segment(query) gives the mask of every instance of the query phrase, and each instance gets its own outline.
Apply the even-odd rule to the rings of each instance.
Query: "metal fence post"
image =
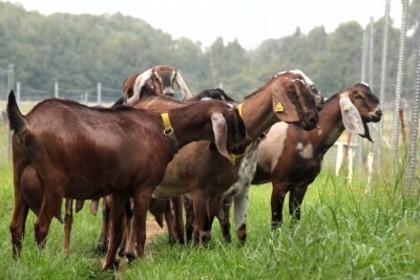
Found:
[[[55,98],[59,98],[59,86],[58,82],[55,82],[54,85],[54,96]]]
[[[97,104],[100,105],[101,105],[101,98],[102,100],[101,95],[101,84],[99,81],[97,84]]]

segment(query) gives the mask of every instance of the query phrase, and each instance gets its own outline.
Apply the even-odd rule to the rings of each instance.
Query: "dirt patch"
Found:
[[[158,225],[153,216],[148,215],[146,222],[146,243],[150,242],[155,236],[163,233],[166,232],[166,227],[164,224],[164,228],[162,228]]]

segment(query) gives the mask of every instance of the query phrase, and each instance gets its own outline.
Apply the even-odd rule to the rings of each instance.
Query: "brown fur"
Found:
[[[160,115],[154,112],[123,107],[108,109],[89,108],[76,102],[52,99],[46,100],[38,104],[25,116],[21,114],[15,100],[13,92],[11,92],[7,108],[11,129],[15,132],[13,138],[13,156],[15,199],[15,209],[10,227],[14,256],[19,256],[28,206],[21,192],[21,177],[29,163],[35,170],[43,188],[43,199],[35,226],[35,238],[38,245],[43,247],[52,218],[60,208],[63,197],[78,199],[94,199],[113,193],[113,201],[111,215],[111,241],[103,269],[113,267],[117,248],[122,238],[122,222],[124,207],[130,196],[134,197],[135,211],[134,215],[137,235],[137,255],[143,256],[145,236],[145,220],[151,193],[163,177],[167,166],[173,156],[170,142],[163,133],[163,126]],[[214,114],[222,114],[228,124],[227,147],[230,152],[241,153],[246,143],[244,125],[236,110],[222,101],[214,101],[204,103],[200,102],[178,108],[168,110],[174,132],[180,148],[192,141],[203,139],[214,141],[215,135],[211,124]]]

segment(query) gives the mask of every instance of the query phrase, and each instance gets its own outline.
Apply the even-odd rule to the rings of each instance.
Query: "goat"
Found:
[[[179,88],[185,99],[192,96],[186,84],[178,70],[174,67],[170,65],[157,65],[138,75],[133,75],[124,82],[123,95],[127,100],[133,96],[133,86],[137,83],[137,90],[141,91],[146,84],[157,95],[163,95],[173,97],[175,90],[175,85]],[[22,178],[22,192],[29,207],[37,216],[39,214],[43,196],[42,185],[38,183],[37,175],[34,169],[28,165],[27,170]],[[64,223],[64,234],[63,251],[68,252],[70,241],[70,236],[73,220],[73,199],[65,199],[65,210],[64,221],[59,210],[55,213],[55,217],[62,223]],[[98,199],[92,200],[90,210],[95,216],[98,208]],[[100,239],[98,246],[98,251],[104,252],[108,243]],[[76,200],[76,213],[80,211],[83,207],[84,200]],[[104,207],[102,215],[109,218],[109,207]],[[113,105],[122,105],[124,99],[122,98]]]
[[[191,192],[193,199],[195,221],[194,228],[194,240],[198,243],[203,244],[210,240],[210,226],[216,211],[218,210],[222,195],[238,178],[238,170],[243,157],[239,157],[236,161],[236,165],[228,166],[221,157],[214,152],[214,146],[205,141],[200,141],[185,146],[174,158],[167,168],[164,178],[153,193],[153,198],[159,199],[172,197]],[[286,71],[277,74],[267,83],[256,91],[247,96],[240,107],[241,114],[244,121],[249,139],[253,140],[257,138],[274,123],[278,121],[284,121],[298,125],[305,129],[311,129],[315,128],[318,118],[315,101],[301,71]],[[159,111],[165,109],[164,105],[157,102],[152,99],[145,99],[136,105],[136,107]],[[136,233],[132,232],[126,247],[126,257],[136,253],[134,238]]]
[[[246,136],[244,124],[236,108],[221,101],[196,102],[188,105],[183,104],[162,114],[123,106],[116,108],[92,108],[67,100],[48,99],[38,103],[25,117],[20,111],[12,90],[9,95],[7,107],[10,129],[14,132],[12,141],[15,206],[10,228],[14,256],[18,258],[21,248],[28,208],[23,197],[20,184],[28,165],[35,170],[43,191],[42,204],[34,226],[36,244],[41,247],[45,244],[47,234],[52,218],[59,210],[63,198],[84,199],[93,199],[113,194],[109,249],[102,268],[107,270],[115,263],[117,248],[122,238],[122,221],[125,205],[131,195],[134,199],[134,222],[137,235],[137,256],[143,256],[145,237],[145,222],[148,206],[152,192],[162,179],[168,164],[173,158],[174,148],[180,148],[193,141],[207,140],[214,144],[215,149],[231,164],[231,153],[242,154],[249,141]]]
[[[272,229],[279,227],[282,222],[282,211],[284,198],[288,192],[290,193],[289,202],[289,210],[293,220],[299,220],[301,216],[300,207],[308,187],[315,179],[321,170],[323,157],[328,150],[336,141],[346,128],[351,132],[372,141],[367,124],[369,122],[379,122],[382,114],[378,99],[367,85],[362,83],[358,83],[330,97],[325,103],[319,115],[318,130],[306,131],[294,126],[284,123],[277,123],[272,126],[259,147],[255,177],[243,186],[246,196],[235,197],[234,203],[235,209],[235,221],[246,218],[248,201],[247,196],[250,184],[263,184],[271,181],[273,188],[271,199]],[[229,211],[232,200],[230,196],[224,201],[225,207],[220,212],[221,226],[225,239],[230,239]]]
[[[182,197],[178,196],[170,199],[152,199],[148,210],[154,215],[157,222],[163,228],[163,215],[164,215],[168,230],[169,236],[169,242],[172,244],[177,243],[184,244],[184,238],[183,221],[182,212]],[[108,241],[109,213],[112,202],[110,196],[104,197],[103,210],[103,216],[101,232],[98,245],[97,246],[97,252],[106,252]],[[234,100],[225,93],[222,89],[217,88],[215,89],[207,89],[200,92],[192,97],[184,101],[186,102],[190,102],[213,99],[227,101],[233,103]],[[125,232],[123,241],[120,248],[120,255],[124,255],[125,243],[129,230],[126,230]],[[132,217],[132,202],[131,204],[126,206],[126,217]],[[130,91],[126,82],[123,87],[125,91]],[[126,228],[130,228],[129,223],[126,223]],[[175,222],[174,219],[174,215],[172,212],[172,207],[175,214]]]
[[[135,105],[140,99],[141,88],[147,83],[156,93],[165,95],[170,97],[174,97],[174,85],[177,85],[183,95],[184,99],[187,99],[192,97],[191,93],[180,72],[170,65],[157,65],[139,75],[133,75],[126,80],[123,87],[123,95],[124,103],[131,105]]]

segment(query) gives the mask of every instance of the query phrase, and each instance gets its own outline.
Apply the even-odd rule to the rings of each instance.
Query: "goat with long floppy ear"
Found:
[[[129,105],[135,105],[140,99],[140,93],[145,84],[151,79],[154,79],[163,86],[163,89],[171,88],[173,92],[173,82],[179,88],[185,99],[192,97],[191,93],[183,78],[179,71],[175,68],[171,66],[167,65],[158,65],[153,67],[138,75],[133,85],[133,91],[131,97],[127,92],[123,91],[125,101]],[[169,75],[169,77],[164,77],[165,75]]]
[[[358,110],[347,95],[340,97],[339,103],[342,117],[343,124],[345,127],[347,129],[352,133],[363,135],[365,132],[364,125],[362,119]]]

